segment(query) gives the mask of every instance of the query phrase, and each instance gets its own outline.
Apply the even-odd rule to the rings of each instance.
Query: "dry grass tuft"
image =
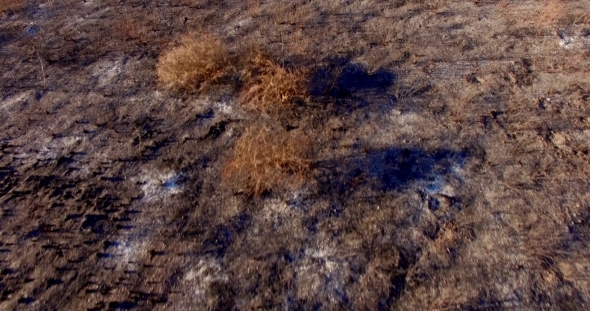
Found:
[[[160,58],[156,68],[158,79],[162,86],[171,91],[179,91],[192,93],[201,91],[212,84],[217,83],[231,72],[233,67],[231,63],[228,51],[222,43],[217,39],[213,37],[204,35],[187,35],[182,38],[179,46],[164,54]]]
[[[245,78],[245,85],[240,95],[239,101],[244,105],[255,110],[266,112],[274,112],[287,107],[299,100],[305,100],[307,97],[306,85],[307,81],[306,75],[303,71],[297,70],[290,70],[274,62],[259,52],[254,52],[247,65],[247,74]]]
[[[309,141],[304,137],[295,135],[278,126],[259,125],[248,128],[235,145],[233,158],[224,168],[223,173],[224,181],[241,191],[245,191],[257,198],[275,187],[291,185],[300,185],[308,175],[310,163],[305,156]]]

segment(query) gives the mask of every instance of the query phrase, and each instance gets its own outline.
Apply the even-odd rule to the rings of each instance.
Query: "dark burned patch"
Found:
[[[164,129],[164,119],[149,117],[151,116],[142,116],[134,120],[134,128],[138,131],[142,138],[146,139],[155,137],[159,134],[163,133]]]
[[[97,233],[103,233],[104,229],[103,230],[104,224],[108,219],[107,215],[97,214],[96,214],[85,215],[84,220],[81,224],[81,229],[91,231]]]
[[[15,176],[15,170],[9,167],[3,167],[1,168],[0,169],[0,197],[4,197],[8,192],[12,190],[12,188],[16,186],[18,178],[19,177]]]
[[[212,254],[218,258],[223,258],[226,252],[233,242],[235,241],[236,235],[242,234],[246,230],[250,223],[251,217],[246,213],[241,213],[230,220],[229,224],[221,224],[216,227],[209,233],[209,237],[203,243],[206,253]]]
[[[519,87],[527,86],[531,86],[535,78],[533,64],[531,60],[527,58],[524,58],[519,61],[513,63],[510,67],[510,71],[514,80]]]
[[[226,126],[231,122],[223,120],[219,122],[214,125],[212,125],[207,133],[201,140],[205,140],[209,139],[213,140],[218,138],[225,132],[226,128]]]
[[[0,27],[0,51],[3,51],[4,47],[5,47],[17,40],[20,37],[22,37],[22,30],[20,27],[12,26],[7,26],[9,27],[3,26],[5,27]]]
[[[208,122],[214,120],[215,114],[214,110],[210,108],[203,112],[199,113],[197,113],[190,119],[185,123],[185,126],[189,128],[194,128],[202,126]]]
[[[23,304],[27,305],[31,304],[36,301],[34,298],[30,297],[21,297],[23,298],[19,298],[18,301],[19,304]]]
[[[130,301],[121,301],[119,302],[110,302],[108,306],[108,309],[111,310],[132,310],[138,305],[136,302]]]
[[[155,160],[159,156],[161,151],[176,141],[174,137],[165,131],[167,124],[164,119],[151,117],[146,115],[143,115],[131,122],[124,120],[113,125],[114,128],[117,133],[133,135],[132,145],[137,147],[137,155],[132,158],[136,160],[149,161]]]

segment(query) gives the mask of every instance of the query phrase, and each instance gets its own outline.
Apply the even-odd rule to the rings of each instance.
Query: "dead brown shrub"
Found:
[[[239,102],[250,108],[265,112],[275,112],[292,104],[299,100],[303,100],[307,98],[306,83],[306,75],[303,71],[287,69],[271,60],[266,56],[259,52],[254,52],[250,58],[246,67],[245,85],[240,95]]]
[[[190,34],[182,38],[179,46],[163,54],[160,58],[156,68],[158,79],[162,86],[167,89],[173,91],[181,91],[191,93],[201,91],[212,84],[218,83],[231,72],[232,67],[228,51],[222,43],[217,39],[211,36]]]
[[[255,197],[259,197],[264,193],[280,186],[297,185],[304,181],[309,171],[309,162],[306,157],[308,141],[305,137],[295,135],[278,126],[258,125],[246,129],[245,133],[240,137],[235,146],[233,157],[224,168],[223,177],[228,184]]]

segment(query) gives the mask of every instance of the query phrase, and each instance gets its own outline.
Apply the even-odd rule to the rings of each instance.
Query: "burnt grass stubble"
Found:
[[[148,1],[131,1],[115,14],[107,5],[52,2],[50,6],[30,1],[20,11],[4,13],[0,36],[2,69],[3,111],[1,116],[0,167],[0,308],[8,310],[146,310],[153,309],[200,310],[265,309],[316,310],[405,309],[401,301],[411,301],[413,292],[460,260],[460,253],[477,238],[474,226],[455,224],[460,214],[469,214],[476,198],[456,170],[484,175],[488,151],[475,139],[458,146],[449,139],[447,148],[433,148],[426,142],[372,145],[363,137],[350,140],[347,135],[357,127],[383,121],[388,111],[427,113],[421,98],[432,98],[434,80],[406,92],[415,102],[395,97],[399,73],[385,69],[370,70],[351,60],[362,53],[357,50],[300,62],[285,57],[286,67],[314,63],[309,86],[310,100],[278,116],[285,129],[304,132],[316,140],[313,177],[300,192],[289,194],[271,192],[258,199],[229,191],[220,180],[220,170],[240,132],[255,118],[242,111],[236,115],[214,106],[210,102],[231,103],[236,89],[221,88],[204,102],[197,96],[160,93],[153,76],[154,65],[166,42],[188,28],[195,11],[213,25],[219,23],[216,11],[230,10],[234,4],[173,1],[162,7]],[[524,305],[577,309],[586,299],[583,292],[562,279],[569,292],[553,292],[532,284],[532,299]],[[497,292],[481,290],[478,295],[453,305],[442,303],[432,308],[501,309],[521,302],[504,300]],[[505,107],[500,105],[475,122],[487,132],[514,139]],[[573,238],[570,245],[586,244],[588,211],[575,216],[576,221],[567,228]],[[114,21],[123,14],[144,19],[145,32],[123,33]],[[527,59],[515,64],[514,83],[523,88],[532,83],[532,67]],[[70,14],[91,15],[91,21],[74,29],[66,23]],[[540,191],[544,186],[542,179],[518,185],[522,191]],[[445,253],[429,253],[425,246],[445,240]],[[445,120],[449,107],[441,106],[431,112],[433,120]],[[554,269],[556,264],[550,253],[542,253],[544,270]],[[481,99],[487,105],[494,106],[502,94]],[[539,128],[549,142],[556,128]],[[540,101],[540,110],[554,109],[557,104]],[[426,259],[426,254],[443,258],[436,264]],[[400,65],[410,60],[405,53],[398,61]],[[443,183],[452,185],[456,191],[445,191]],[[498,280],[482,275],[482,283]],[[406,1],[395,1],[395,6],[403,7]],[[467,82],[479,83],[474,75]]]

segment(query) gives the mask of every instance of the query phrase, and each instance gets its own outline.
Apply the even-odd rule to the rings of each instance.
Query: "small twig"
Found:
[[[41,73],[43,81],[44,88],[45,87],[47,86],[45,77],[44,68],[42,61],[42,60],[39,55],[36,48],[33,49],[35,49],[35,53],[37,56],[40,63]]]
[[[142,144],[142,137],[141,139],[142,134],[139,129],[138,129],[136,125],[134,125],[134,130],[138,132],[138,137],[137,135],[138,141],[138,158],[140,162],[142,158],[141,146]]]

